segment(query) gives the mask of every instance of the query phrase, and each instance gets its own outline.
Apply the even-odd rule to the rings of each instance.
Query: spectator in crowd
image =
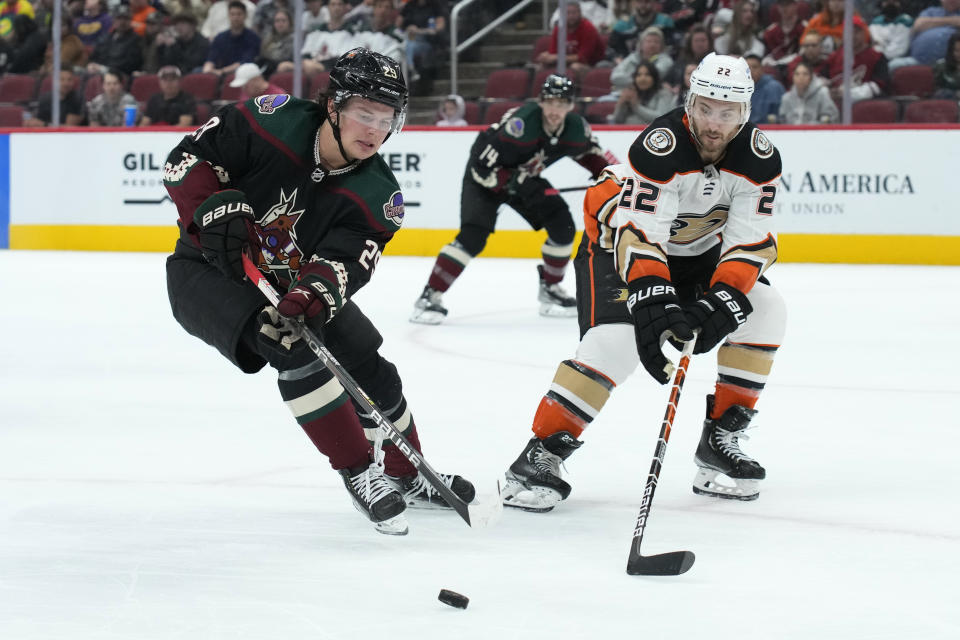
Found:
[[[6,50],[6,65],[2,70],[8,73],[17,74],[24,74],[36,71],[43,65],[47,44],[47,38],[44,32],[39,29],[33,18],[28,15],[22,13],[13,16],[11,29],[9,33],[3,37],[3,46]]]
[[[370,24],[373,20],[373,8],[376,0],[363,0],[358,4],[350,2],[353,6],[348,12],[346,16],[347,20],[354,20],[358,19],[363,20]]]
[[[208,0],[161,0],[164,13],[170,16],[176,16],[180,14],[184,14],[192,16],[195,20],[195,24],[200,24],[206,19],[210,5]]]
[[[239,0],[231,0],[229,4],[229,13],[230,27],[216,36],[211,43],[206,60],[203,67],[203,72],[224,75],[236,70],[243,63],[253,62],[258,56],[261,44],[260,37],[250,29],[246,27],[247,10],[243,2]]]
[[[902,66],[917,64],[916,60],[909,56],[910,36],[913,23],[913,18],[902,11],[901,0],[880,0],[880,14],[874,18],[869,27],[869,31],[874,47],[887,58],[890,71]]]
[[[707,0],[665,0],[661,5],[662,11],[669,16],[674,23],[675,34],[684,34],[688,32],[691,27],[702,22],[704,18],[708,4]]]
[[[89,56],[86,48],[81,40],[72,30],[72,20],[64,14],[61,18],[61,43],[60,47],[61,59],[61,68],[68,68],[83,71]],[[41,75],[47,75],[53,71],[53,44],[51,40],[47,46],[44,65],[41,69]]]
[[[928,7],[921,12],[914,23],[912,29],[913,38],[910,49],[910,55],[921,64],[931,65],[942,56],[949,38],[960,29],[960,0],[941,0],[941,7]]]
[[[191,13],[180,13],[173,17],[173,32],[163,32],[158,36],[157,57],[157,62],[160,67],[172,65],[178,67],[184,75],[201,71],[209,50],[209,41],[197,31],[197,18]]]
[[[465,105],[462,97],[456,94],[452,94],[447,96],[440,106],[438,113],[438,118],[436,122],[436,126],[456,127],[469,125],[464,117],[465,111]]]
[[[779,0],[778,4],[779,12],[779,20],[769,25],[762,33],[762,37],[766,50],[765,64],[772,65],[787,64],[798,53],[800,40],[805,26],[799,15],[799,5],[797,0]]]
[[[259,64],[264,67],[264,72],[269,75],[273,73],[281,63],[289,61],[292,65],[294,43],[293,38],[293,31],[292,14],[286,8],[280,8],[273,12],[273,25],[268,36],[263,41],[260,52]]]
[[[369,26],[361,16],[350,21],[346,18],[349,6],[345,0],[330,0],[328,7],[329,20],[306,35],[301,49],[304,73],[309,75],[321,72],[332,67],[333,63],[343,54],[362,44],[356,35],[355,30],[360,24],[369,29]],[[294,67],[293,62],[281,62],[278,67],[278,71],[292,71]]]
[[[609,32],[612,25],[611,20],[611,13],[605,4],[594,0],[580,0],[579,4],[583,18],[589,20],[600,32],[604,33]],[[551,28],[557,25],[559,21],[559,6],[553,13],[550,20],[550,26]]]
[[[635,72],[639,64],[645,61],[654,64],[658,71],[658,78],[665,78],[674,65],[674,61],[665,51],[664,34],[658,27],[652,26],[646,29],[638,40],[637,45],[637,50],[626,57],[612,70],[610,77],[611,84],[616,90],[631,86],[634,82]]]
[[[113,19],[113,29],[106,39],[100,41],[94,49],[87,67],[88,74],[103,74],[109,69],[117,69],[126,74],[131,74],[142,67],[143,58],[142,39],[131,30],[130,9],[124,5],[120,5],[114,10]]]
[[[642,61],[636,66],[631,85],[622,89],[612,116],[612,121],[617,124],[646,124],[676,106],[676,97],[672,91],[662,85],[659,72],[655,64],[648,61]]]
[[[783,85],[771,75],[765,73],[760,56],[749,52],[744,58],[748,64],[754,83],[754,91],[751,98],[751,109],[750,120],[756,124],[771,123],[776,122],[782,97],[785,91]]]
[[[40,29],[52,37],[51,26],[53,22],[54,4],[54,0],[29,0],[33,6],[34,12],[34,19]],[[65,10],[62,14],[66,14]],[[72,24],[72,17],[70,21]]]
[[[103,74],[102,92],[93,98],[87,105],[87,111],[88,123],[90,127],[97,127],[101,126],[118,127],[125,126],[125,111],[127,106],[135,106],[139,112],[139,107],[135,98],[125,90],[126,76],[117,70],[109,70]]]
[[[323,0],[305,0],[305,8],[302,19],[302,23],[303,33],[308,34],[314,30],[320,28],[328,22],[330,18],[330,9],[324,4]],[[350,8],[345,0],[336,0],[339,4],[345,7],[348,11]],[[330,0],[332,5],[334,0]]]
[[[262,95],[278,95],[288,93],[285,89],[267,81],[264,77],[261,69],[254,63],[245,63],[237,67],[234,77],[229,86],[235,88],[241,88],[241,101]]]
[[[113,24],[113,19],[107,10],[106,0],[84,0],[82,15],[73,19],[73,24],[77,35],[86,47],[94,47],[102,40],[108,37]]]
[[[37,27],[39,27],[36,22],[34,8],[32,4],[27,0],[0,0],[0,38],[5,38],[11,34],[13,30],[13,22],[15,17],[19,15],[23,15],[32,19]]]
[[[292,16],[292,7],[289,0],[260,0],[256,6],[252,28],[264,41],[272,34],[273,26],[273,17],[278,10],[286,10],[290,16]],[[293,25],[292,17],[289,24]]]
[[[176,66],[170,65],[161,68],[158,72],[160,91],[149,98],[140,125],[145,126],[163,124],[182,126],[191,126],[195,123],[196,115],[196,101],[192,96],[181,89],[181,70]]]
[[[231,23],[229,13],[230,4],[236,0],[215,0],[209,7],[206,17],[201,26],[200,31],[202,35],[211,41],[219,34],[231,28]],[[238,0],[243,3],[246,10],[246,16],[244,22],[244,26],[251,29],[253,28],[253,19],[256,9],[256,5],[249,0]]]
[[[800,51],[799,55],[790,62],[787,67],[786,80],[788,89],[792,81],[793,73],[797,65],[801,62],[805,62],[814,74],[819,76],[826,77],[828,72],[826,61],[827,57],[824,53],[822,47],[823,38],[816,32],[807,32],[801,38]]]
[[[402,31],[396,25],[396,13],[392,0],[373,0],[373,10],[371,17],[369,30],[357,33],[359,45],[396,60],[401,60],[404,55],[403,48],[404,36]],[[347,19],[354,20],[348,14]]]
[[[948,99],[960,99],[960,32],[952,34],[948,41],[944,57],[937,61],[934,66],[935,98]]]
[[[675,26],[673,20],[668,15],[658,12],[656,0],[631,0],[631,13],[628,18],[616,22],[611,31],[608,46],[611,52],[608,56],[613,62],[618,63],[636,49],[636,41],[641,33],[651,26],[657,26],[663,31],[666,40],[672,42],[673,32]],[[570,29],[568,17],[568,37]]]
[[[83,124],[84,116],[84,107],[80,94],[76,91],[77,83],[77,78],[72,69],[62,69],[59,78],[59,94],[60,98],[59,115],[62,125],[69,126],[79,126]],[[36,115],[27,117],[24,122],[25,127],[41,127],[50,125],[52,121],[52,94],[49,92],[44,94],[39,98]]]
[[[883,55],[870,46],[870,37],[868,27],[859,16],[854,16],[853,35],[853,75],[851,79],[851,98],[852,102],[875,98],[885,93],[889,78],[887,61]],[[835,101],[840,101],[842,94],[843,70],[843,49],[832,53],[826,62],[831,85],[831,94]]]
[[[164,24],[164,20],[163,15],[156,11],[147,16],[146,21],[146,27],[143,35],[144,51],[144,59],[141,69],[134,72],[134,76],[146,74],[155,74],[161,65],[159,62],[159,49],[161,42],[166,40],[158,37],[168,29]]]
[[[757,16],[757,6],[753,0],[739,0],[734,6],[732,19],[724,33],[715,39],[714,44],[715,51],[720,54],[739,56],[754,54],[762,58],[765,52],[765,47],[757,34],[759,27]]]
[[[598,62],[604,58],[605,53],[599,33],[592,24],[581,16],[579,2],[572,1],[567,4],[567,21],[566,66],[572,73],[582,74]],[[540,53],[537,62],[545,68],[551,68],[557,64],[558,56],[558,26],[553,29],[549,50]]]
[[[822,11],[811,18],[808,22],[803,35],[815,31],[820,34],[823,39],[821,45],[825,54],[829,54],[841,48],[843,35],[844,7],[844,0],[825,0]],[[860,18],[859,14],[855,13],[854,18]]]
[[[709,29],[701,24],[694,24],[684,35],[677,61],[666,80],[672,85],[679,85],[682,79],[681,75],[687,65],[692,64],[696,66],[713,48],[713,40]]]
[[[836,123],[839,119],[839,113],[826,82],[822,78],[815,74],[808,63],[801,61],[794,67],[791,89],[781,99],[779,110],[779,123],[796,125]]]
[[[147,20],[151,14],[156,13],[156,9],[149,4],[148,0],[129,0],[129,5],[131,17],[131,28],[135,33],[141,37],[145,36],[147,24]]]
[[[400,26],[406,34],[406,59],[410,82],[417,82],[423,73],[429,70],[431,74],[435,67],[435,59],[438,49],[445,48],[443,38],[446,27],[446,21],[442,4],[439,0],[409,0],[400,11]]]
[[[692,73],[700,64],[691,62],[686,64],[683,69],[682,79],[679,88],[678,105],[684,105],[686,101],[687,95],[690,89],[691,77]]]

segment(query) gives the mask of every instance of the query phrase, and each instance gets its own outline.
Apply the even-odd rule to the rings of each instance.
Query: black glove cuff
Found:
[[[753,310],[752,306],[744,293],[738,289],[722,282],[718,282],[710,288],[705,297],[697,302],[704,304],[708,303],[716,310],[720,310],[734,321],[738,326],[744,323],[747,317]]]
[[[672,283],[668,280],[659,276],[647,276],[631,281],[627,287],[628,291],[627,306],[629,312],[633,313],[634,308],[651,304],[658,304],[665,305],[671,303],[678,303],[677,291]]]

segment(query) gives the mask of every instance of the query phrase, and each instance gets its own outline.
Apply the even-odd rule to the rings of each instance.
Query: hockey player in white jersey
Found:
[[[753,82],[744,59],[710,53],[691,75],[691,88],[684,106],[655,119],[638,137],[629,150],[629,163],[608,166],[584,197],[585,230],[575,261],[581,340],[575,356],[560,363],[549,390],[541,400],[532,425],[534,436],[508,470],[503,504],[533,511],[548,511],[570,494],[571,486],[561,477],[560,466],[582,443],[579,439],[615,389],[640,365],[661,384],[669,382],[674,366],[663,353],[664,342],[680,343],[698,335],[694,353],[706,353],[717,347],[718,376],[714,393],[707,396],[707,413],[695,459],[697,471],[692,489],[698,494],[744,500],[756,499],[766,470],[740,448],[786,327],[785,303],[763,275],[778,257],[772,215],[782,167],[778,151],[749,120]]]

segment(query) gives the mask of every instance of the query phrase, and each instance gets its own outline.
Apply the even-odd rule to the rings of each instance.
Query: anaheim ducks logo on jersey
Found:
[[[756,155],[762,159],[770,158],[774,151],[774,147],[767,137],[758,129],[754,129],[751,138],[751,148]]]
[[[718,204],[704,214],[690,213],[681,213],[671,222],[670,242],[679,245],[689,244],[715,232],[724,226],[728,218],[729,206]]]
[[[643,146],[651,153],[658,156],[664,156],[670,154],[676,146],[676,138],[673,132],[667,128],[656,128],[649,132],[643,140]]]
[[[288,196],[281,187],[280,194],[280,201],[273,205],[257,223],[261,227],[258,231],[261,238],[261,251],[258,257],[258,266],[274,272],[289,271],[289,273],[277,273],[278,276],[292,281],[294,275],[299,269],[302,258],[302,253],[297,243],[295,226],[305,210],[301,209],[295,210],[296,189]]]
[[[264,95],[256,97],[254,101],[258,108],[259,113],[264,114],[271,114],[283,106],[290,102],[290,96],[286,94],[280,94],[276,95]]]

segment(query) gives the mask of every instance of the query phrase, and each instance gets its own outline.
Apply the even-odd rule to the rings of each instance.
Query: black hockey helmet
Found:
[[[378,102],[393,108],[395,112],[395,121],[393,132],[398,133],[403,126],[408,100],[408,91],[400,64],[391,58],[358,46],[339,57],[330,73],[330,87],[333,91],[334,106],[338,110],[352,97],[357,96]]]
[[[551,99],[560,99],[573,102],[574,96],[574,83],[570,79],[560,75],[554,74],[550,74],[545,80],[542,86],[539,98],[542,100]]]

